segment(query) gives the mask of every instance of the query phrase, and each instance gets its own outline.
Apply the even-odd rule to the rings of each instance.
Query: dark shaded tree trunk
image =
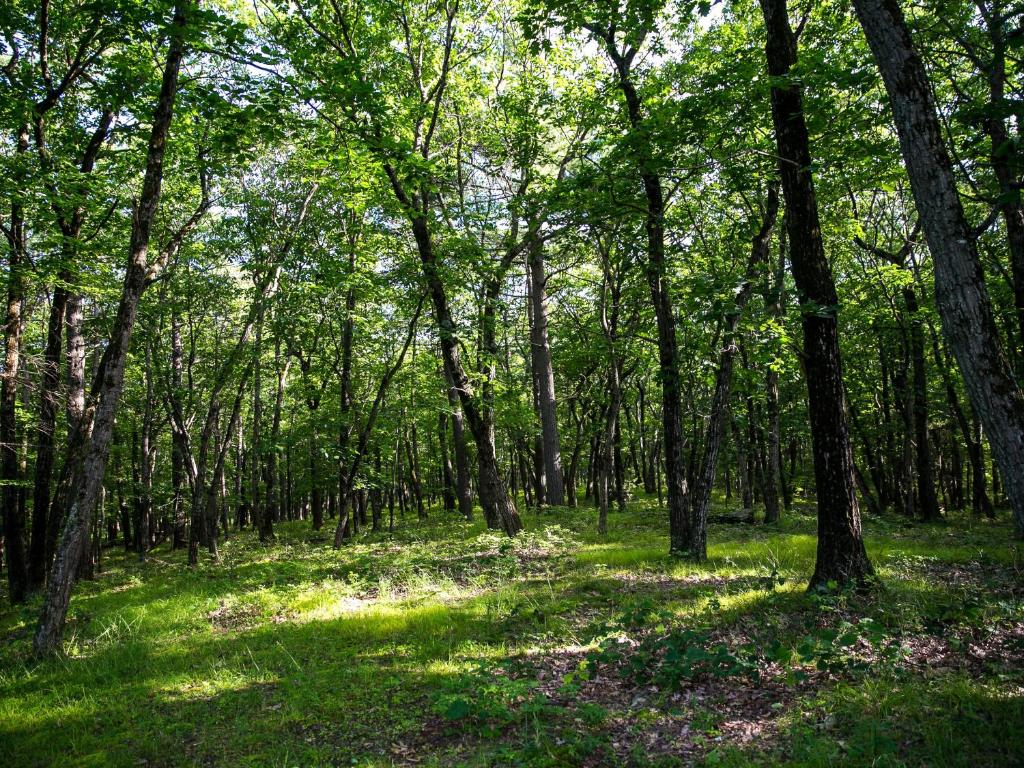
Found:
[[[441,492],[443,507],[446,512],[454,512],[456,508],[456,499],[454,471],[450,456],[448,440],[448,413],[442,409],[438,414],[438,439],[441,475]]]
[[[655,314],[658,336],[659,369],[662,389],[663,450],[669,519],[670,553],[700,559],[704,557],[700,544],[700,532],[694,530],[686,508],[687,486],[682,419],[680,366],[676,330],[665,250],[664,197],[660,176],[654,171],[649,128],[643,114],[641,100],[633,81],[632,64],[638,49],[619,50],[614,28],[591,29],[604,41],[606,53],[615,65],[618,83],[625,100],[632,133],[632,144],[635,148],[633,160],[642,184],[646,206],[645,225],[647,248],[646,274]]]
[[[19,503],[19,491],[21,475],[17,429],[17,404],[22,331],[24,324],[23,312],[28,274],[27,236],[23,206],[17,194],[11,206],[10,225],[7,229],[9,244],[9,269],[6,312],[4,328],[5,349],[4,368],[0,383],[0,500],[2,506],[4,545],[8,575],[9,598],[14,605],[25,600],[29,585],[29,573],[24,541],[25,531],[24,507]],[[28,148],[28,124],[19,128],[16,151],[19,157],[24,157]]]
[[[46,535],[51,486],[55,459],[55,446],[57,415],[60,395],[60,366],[63,331],[68,294],[65,288],[58,286],[53,291],[48,322],[42,374],[40,385],[39,414],[36,430],[36,454],[34,483],[32,528],[29,555],[29,580],[31,589],[40,589],[44,584],[48,565],[46,549]]]
[[[291,357],[286,357],[282,364],[279,340],[275,344],[275,370],[277,374],[277,380],[271,429],[271,445],[265,461],[266,510],[264,517],[261,521],[260,538],[265,541],[274,538],[273,524],[280,519],[281,507],[281,495],[276,487],[279,479],[278,462],[278,455],[281,430],[281,419],[285,389],[291,361]]]
[[[458,394],[464,415],[476,444],[480,475],[481,499],[488,499],[497,516],[500,527],[510,536],[521,530],[522,524],[514,503],[508,494],[498,466],[493,433],[475,401],[473,387],[462,365],[456,334],[456,327],[449,308],[447,294],[441,280],[428,222],[425,216],[417,213],[412,216],[411,223],[419,254],[423,273],[431,300],[438,329],[446,374]],[[408,207],[411,202],[405,193],[393,169],[388,168],[398,200]]]
[[[703,453],[693,489],[690,505],[691,528],[695,533],[695,551],[702,560],[707,557],[707,521],[716,473],[718,456],[728,412],[734,364],[738,341],[737,334],[739,323],[752,292],[757,270],[766,265],[779,205],[777,186],[770,186],[760,227],[752,239],[751,252],[741,284],[725,317],[710,413],[703,444]],[[750,477],[747,452],[738,440],[736,444],[740,459],[740,468],[744,485],[744,506],[748,505],[752,517],[753,505],[750,495]],[[753,418],[749,412],[747,418]]]
[[[172,491],[172,548],[177,549],[187,546],[187,528],[184,487],[185,481],[185,458],[187,447],[184,436],[179,430],[173,429],[172,434],[172,464],[171,469]],[[171,388],[169,395],[171,407],[184,414],[184,408],[181,402],[181,394],[183,383],[184,355],[181,334],[180,320],[177,312],[172,312],[171,323],[171,364],[170,368]]]
[[[809,587],[818,590],[833,585],[864,584],[873,572],[864,547],[855,483],[853,459],[848,430],[837,321],[838,299],[829,264],[825,255],[811,170],[812,165],[800,86],[788,77],[797,60],[796,39],[791,29],[785,0],[760,0],[767,32],[766,54],[769,75],[777,79],[771,90],[772,111],[786,211],[786,222],[792,269],[801,304],[805,376],[807,384],[817,499],[818,535],[816,565]]]
[[[941,517],[937,498],[932,460],[928,420],[929,413],[928,402],[927,372],[925,359],[923,326],[916,294],[912,287],[905,287],[902,292],[910,323],[910,348],[912,364],[913,386],[913,412],[915,443],[915,469],[917,489],[918,512],[924,521],[936,521]]]
[[[536,237],[531,240],[528,250],[531,324],[531,364],[537,387],[538,408],[541,427],[541,439],[545,480],[546,502],[559,507],[566,502],[562,468],[560,435],[558,426],[554,375],[548,335],[547,276],[545,267],[543,243]]]
[[[452,428],[452,442],[455,461],[455,484],[456,496],[460,512],[468,521],[472,521],[473,513],[472,490],[472,482],[469,457],[466,443],[464,421],[458,392],[445,373],[442,378],[445,383],[451,416]]]

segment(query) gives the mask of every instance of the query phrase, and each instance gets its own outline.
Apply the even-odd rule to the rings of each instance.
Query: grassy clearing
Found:
[[[0,749],[7,764],[95,766],[558,765],[1024,765],[1024,664],[1024,610],[1019,553],[1008,526],[959,520],[936,527],[909,526],[900,521],[867,521],[868,547],[885,587],[874,597],[812,598],[802,591],[814,558],[813,518],[794,512],[779,526],[713,525],[709,563],[698,566],[669,559],[663,515],[643,500],[610,520],[609,536],[596,536],[592,509],[527,515],[527,533],[513,541],[462,522],[438,520],[362,540],[338,553],[305,523],[282,525],[276,545],[261,548],[247,532],[222,547],[224,563],[187,570],[180,554],[161,549],[143,566],[110,549],[106,573],[77,589],[69,622],[67,658],[37,664],[26,656],[37,604],[0,614]]]

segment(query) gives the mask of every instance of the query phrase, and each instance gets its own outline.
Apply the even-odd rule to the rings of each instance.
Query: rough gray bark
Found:
[[[1024,396],[1012,374],[996,326],[973,233],[966,220],[923,63],[913,43],[900,6],[895,0],[855,0],[854,5],[886,87],[920,221],[934,261],[936,302],[947,341],[957,361],[974,409],[982,422],[1012,507],[1019,535],[1024,535]]]

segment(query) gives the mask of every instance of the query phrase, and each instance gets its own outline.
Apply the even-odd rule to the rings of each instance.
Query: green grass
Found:
[[[814,563],[814,520],[806,512],[790,514],[779,526],[714,525],[708,563],[697,565],[668,558],[664,514],[642,501],[610,517],[608,537],[597,536],[593,509],[526,513],[527,533],[514,541],[435,513],[431,522],[365,538],[337,553],[305,523],[281,525],[275,545],[263,548],[246,532],[222,546],[223,562],[188,570],[181,554],[158,549],[144,566],[115,549],[107,550],[103,574],[77,586],[69,618],[66,657],[37,663],[27,654],[38,603],[0,613],[0,763],[22,766],[68,766],[569,765],[778,764],[793,765],[968,766],[1024,764],[1023,645],[1007,659],[1005,649],[1024,636],[1019,550],[1008,525],[956,520],[942,526],[913,526],[899,520],[866,520],[868,549],[884,585],[873,597],[812,598],[802,591]],[[943,643],[957,651],[935,665],[875,659],[868,668],[792,676],[802,664],[788,661],[771,687],[770,717],[756,717],[758,739],[736,737],[723,710],[730,695],[754,696],[762,684],[740,679],[708,680],[653,691],[608,667],[590,681],[578,663],[601,636],[621,632],[655,637],[663,626],[705,628],[719,635],[791,648],[819,628],[870,617],[892,647]],[[660,614],[625,631],[622,614]],[[987,659],[961,663],[972,647],[989,648]]]

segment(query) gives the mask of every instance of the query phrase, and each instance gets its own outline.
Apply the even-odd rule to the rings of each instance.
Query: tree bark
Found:
[[[514,535],[523,527],[514,503],[508,494],[498,467],[493,433],[476,404],[472,385],[462,365],[457,341],[455,324],[450,312],[447,295],[440,277],[428,221],[424,215],[416,214],[410,218],[421,262],[421,266],[430,296],[439,333],[446,374],[456,390],[467,422],[476,444],[480,474],[481,498],[491,499],[500,527],[510,536]],[[392,169],[389,173],[400,200],[405,197]]]
[[[469,521],[473,520],[472,482],[469,457],[466,444],[464,420],[458,392],[456,388],[447,375],[443,373],[442,378],[446,388],[452,423],[452,439],[455,462],[455,480],[456,496],[460,513]]]
[[[11,205],[10,225],[7,231],[10,246],[7,300],[4,329],[5,347],[4,368],[0,383],[0,474],[4,545],[8,575],[9,597],[13,605],[25,601],[29,583],[29,575],[24,542],[25,527],[24,510],[19,501],[19,488],[21,477],[17,433],[17,404],[24,301],[27,288],[28,263],[27,240],[23,204],[17,195]],[[28,147],[28,124],[19,128],[16,151],[19,157],[24,157]]]
[[[559,507],[565,503],[565,495],[561,456],[560,435],[558,425],[555,386],[548,332],[548,313],[546,288],[547,276],[545,267],[543,243],[536,237],[531,240],[528,252],[530,276],[530,310],[532,314],[531,343],[531,362],[538,389],[539,410],[545,478],[546,502]]]
[[[46,532],[55,455],[55,436],[60,393],[60,358],[68,293],[64,287],[56,286],[52,294],[40,388],[39,413],[36,431],[36,455],[33,500],[33,511],[29,561],[29,580],[32,589],[40,589],[44,584],[48,565],[46,549]]]
[[[694,552],[699,554],[700,559],[706,559],[706,531],[712,491],[715,479],[718,457],[728,410],[735,357],[737,350],[737,332],[742,315],[753,291],[753,282],[757,271],[766,264],[778,210],[778,193],[776,185],[769,190],[761,225],[752,240],[751,252],[741,286],[734,296],[733,305],[724,319],[724,330],[718,357],[715,387],[703,447],[703,453],[690,504],[691,527],[694,532]],[[741,471],[744,475],[744,500],[746,504],[750,479],[744,451],[741,455]],[[754,417],[748,412],[748,420]]]
[[[936,301],[946,338],[956,358],[974,409],[983,423],[1012,507],[1019,535],[1024,535],[1024,397],[1012,374],[998,334],[975,241],[961,205],[951,162],[944,142],[924,64],[916,50],[901,9],[896,0],[854,0],[855,8],[888,92],[900,144],[925,237],[934,260]]]
[[[790,26],[786,0],[760,0],[767,32],[766,54],[769,75],[776,81],[771,90],[771,104],[786,211],[786,221],[792,269],[801,304],[805,377],[807,383],[817,500],[818,535],[816,565],[808,588],[821,589],[834,585],[865,584],[873,572],[864,547],[854,474],[855,470],[848,431],[837,319],[838,299],[829,263],[825,255],[811,170],[812,166],[800,86],[788,76],[797,59],[796,39]]]
[[[33,643],[36,655],[59,651],[75,573],[89,535],[91,519],[102,484],[118,402],[123,388],[125,367],[139,300],[152,275],[148,255],[151,232],[159,205],[163,173],[163,162],[177,89],[179,72],[185,45],[185,26],[192,7],[188,0],[179,0],[175,7],[167,55],[147,152],[146,169],[141,194],[134,213],[128,263],[112,336],[104,352],[93,388],[90,409],[92,429],[80,467],[75,468],[76,479],[69,485],[72,492],[67,521]]]
[[[653,169],[647,125],[644,118],[640,97],[633,81],[631,68],[636,49],[625,52],[618,50],[613,30],[596,31],[605,43],[606,51],[616,67],[619,86],[623,93],[636,149],[634,160],[642,185],[646,204],[645,229],[647,244],[646,274],[655,314],[658,336],[659,367],[662,391],[663,448],[670,534],[670,553],[699,560],[706,556],[701,546],[699,531],[695,531],[685,506],[688,488],[683,454],[684,440],[682,421],[680,366],[675,322],[665,250],[664,214],[665,205],[661,179]]]

